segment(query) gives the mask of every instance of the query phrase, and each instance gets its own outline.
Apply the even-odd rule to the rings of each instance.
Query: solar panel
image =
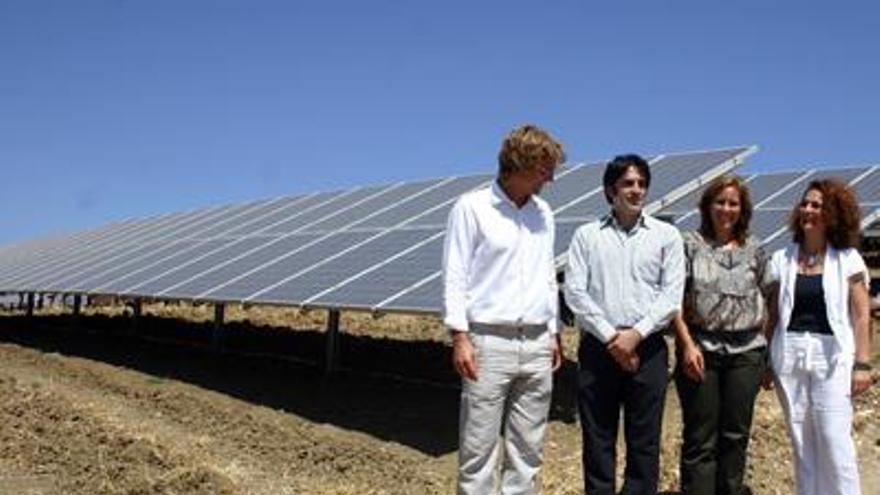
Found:
[[[343,248],[346,242],[356,242],[370,235],[369,233],[343,233],[335,239],[331,236],[322,236],[318,234],[297,234],[275,238],[263,243],[253,250],[230,253],[231,257],[204,272],[198,274],[193,277],[161,290],[158,295],[188,298],[199,298],[214,290],[232,286],[224,296],[229,300],[241,300],[260,288],[278,274],[270,269],[266,274],[267,282],[256,280],[257,286],[251,286],[246,281],[244,288],[238,288],[242,285],[239,281],[281,260],[289,259],[306,265],[320,261],[328,253]]]
[[[433,313],[438,311],[442,289],[442,279],[439,272],[435,272],[434,274],[420,281],[416,284],[377,304],[372,309],[377,311],[394,310],[405,312],[428,313]]]
[[[212,220],[225,213],[242,208],[249,205],[235,205],[223,207],[202,209],[175,215],[170,215],[146,221],[134,228],[92,244],[67,250],[47,264],[26,274],[24,279],[17,279],[12,282],[22,290],[46,290],[50,287],[56,287],[69,278],[78,276],[84,271],[97,270],[99,266],[109,267],[114,262],[122,259],[131,249],[153,242],[162,242],[169,236],[203,222]]]
[[[378,266],[373,272],[365,274],[337,287],[333,287],[308,299],[305,303],[332,307],[339,306],[369,309],[374,308],[382,302],[415,285],[424,279],[432,276],[437,270],[437,261],[442,258],[443,238],[437,236],[415,246],[391,262]]]
[[[335,199],[342,192],[336,191],[335,192],[311,194],[303,197],[298,201],[285,202],[281,207],[249,221],[237,224],[220,235],[225,238],[237,239],[249,235],[257,235],[263,232],[271,226],[275,226],[292,217],[305,214]]]
[[[135,275],[160,264],[168,258],[187,254],[206,244],[201,238],[210,238],[229,230],[231,225],[247,223],[287,206],[283,200],[275,200],[264,203],[257,203],[225,215],[217,220],[206,224],[189,225],[187,231],[169,233],[166,238],[155,243],[146,245],[143,249],[133,251],[126,249],[125,261],[112,263],[108,269],[106,262],[101,270],[81,273],[72,282],[69,278],[55,283],[68,284],[69,289],[80,290],[91,287],[105,292],[118,279]],[[217,246],[217,242],[206,241],[209,244]]]
[[[167,248],[184,247],[190,243],[185,242],[191,235],[220,221],[224,215],[234,215],[252,208],[253,204],[245,204],[207,210],[180,218],[159,228],[150,229],[116,242],[89,258],[70,265],[66,268],[35,280],[29,280],[28,283],[54,290],[64,291],[96,289],[100,287],[87,282],[100,277],[106,272],[117,270],[146,256],[151,256],[154,251]]]
[[[430,226],[444,226],[453,199],[470,190],[490,182],[493,176],[487,175],[472,176],[455,178],[430,191],[395,205],[383,211],[368,215],[350,228],[377,229],[389,228],[406,221],[411,225]]]
[[[143,294],[159,294],[174,287],[178,287],[204,273],[208,273],[212,269],[242,253],[250,252],[266,244],[266,238],[260,237],[247,237],[230,241],[224,240],[225,244],[214,249],[209,245],[202,245],[195,252],[183,254],[183,259],[171,259],[168,266],[162,266],[141,274],[135,279],[130,281],[127,287],[120,289],[120,293]]]
[[[861,175],[869,171],[868,167],[859,167],[857,168],[825,169],[821,170],[814,170],[800,176],[800,180],[791,184],[792,187],[787,188],[780,194],[775,196],[763,206],[770,207],[776,207],[791,208],[800,198],[804,190],[810,181],[828,178],[836,178],[846,182],[851,182]]]
[[[435,312],[439,309],[440,265],[444,228],[450,208],[461,194],[492,182],[494,173],[356,188],[216,207],[123,222],[68,235],[0,248],[0,290],[102,293],[155,298],[255,302],[404,311]],[[556,254],[562,256],[575,229],[585,220],[606,214],[609,208],[602,193],[601,178],[604,168],[599,162],[562,168],[542,195],[557,213]],[[740,164],[755,148],[742,147],[699,152],[659,155],[652,159],[651,212],[694,191],[703,182]]]
[[[81,233],[73,234],[67,239],[49,238],[16,243],[0,247],[0,279],[12,277],[32,269],[51,257],[52,253],[72,244],[95,237],[96,233],[92,231],[86,231]],[[105,227],[105,230],[112,230],[112,227]]]
[[[787,172],[764,174],[752,177],[748,184],[753,204],[758,207],[766,206],[778,196],[791,188],[795,188],[800,184],[802,179],[808,172],[800,171],[795,172]]]
[[[74,253],[86,247],[106,242],[114,237],[128,232],[152,220],[148,219],[113,224],[80,234],[75,234],[42,242],[38,241],[23,243],[15,248],[17,257],[6,262],[0,271],[0,280],[7,280],[12,281],[29,274],[33,274],[36,269],[45,269],[60,256],[69,253]]]
[[[875,205],[880,207],[880,166],[874,166],[866,176],[856,183],[855,188],[856,193],[859,199],[861,204]]]
[[[438,180],[433,180],[401,185],[380,196],[375,197],[358,205],[357,210],[364,212],[371,213],[390,205],[395,205],[395,209],[400,210],[406,209],[403,204],[416,204],[434,191],[448,186],[453,179]],[[330,232],[349,227],[352,222],[352,215],[337,215],[311,225],[305,230],[312,232]]]
[[[288,273],[278,282],[264,287],[244,298],[248,301],[265,302],[306,301],[324,289],[332,287],[386,260],[390,253],[397,253],[401,246],[411,247],[440,237],[444,232],[434,229],[388,231],[377,234],[369,239],[350,246],[316,263],[292,273]],[[386,289],[375,285],[372,290],[380,294],[386,293]],[[388,297],[395,292],[387,292]]]

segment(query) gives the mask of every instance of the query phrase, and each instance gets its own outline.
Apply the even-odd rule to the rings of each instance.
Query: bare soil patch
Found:
[[[227,328],[227,349],[237,353],[211,354],[208,309],[148,307],[136,328],[118,310],[88,313],[78,320],[46,311],[31,324],[17,314],[0,317],[0,494],[446,494],[454,492],[458,394],[457,381],[448,368],[449,351],[438,322],[430,318],[390,316],[377,320],[360,314],[343,315],[342,370],[332,378],[324,378],[320,366],[324,353],[321,313],[263,311],[246,316],[232,311]],[[576,334],[566,333],[570,359],[558,374],[542,479],[543,494],[581,494],[580,437],[573,400]],[[748,481],[755,494],[792,493],[790,452],[775,394],[760,394],[749,457]],[[877,387],[856,402],[856,434],[866,495],[880,492],[880,392]],[[662,489],[674,493],[678,485],[677,467],[681,420],[673,386],[667,396],[662,462]]]

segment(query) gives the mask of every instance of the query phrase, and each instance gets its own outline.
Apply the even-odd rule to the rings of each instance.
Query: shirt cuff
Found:
[[[598,339],[603,343],[606,344],[614,337],[617,332],[615,328],[606,321],[602,320],[593,324],[588,325],[581,323],[581,328]]]
[[[468,332],[470,328],[466,319],[460,319],[452,317],[446,317],[443,321],[444,324],[450,332],[455,331],[461,331]]]
[[[654,326],[652,322],[649,318],[644,318],[638,322],[632,327],[641,335],[642,339],[644,339],[654,332]]]

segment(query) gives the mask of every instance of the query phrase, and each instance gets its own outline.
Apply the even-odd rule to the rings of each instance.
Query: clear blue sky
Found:
[[[545,126],[560,137],[573,161],[603,159],[622,151],[665,152],[757,143],[762,150],[751,158],[749,167],[762,169],[880,163],[880,8],[876,2],[732,1],[398,1],[229,1],[205,0],[82,1],[1,0],[0,5],[0,243],[101,224],[111,220],[281,195],[419,178],[493,171],[499,140],[510,127],[528,121]]]

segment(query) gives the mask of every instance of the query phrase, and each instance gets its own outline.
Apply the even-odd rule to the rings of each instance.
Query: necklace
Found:
[[[808,268],[813,268],[819,263],[820,259],[820,252],[808,253],[804,253],[803,251],[800,255],[800,260],[801,264]]]

